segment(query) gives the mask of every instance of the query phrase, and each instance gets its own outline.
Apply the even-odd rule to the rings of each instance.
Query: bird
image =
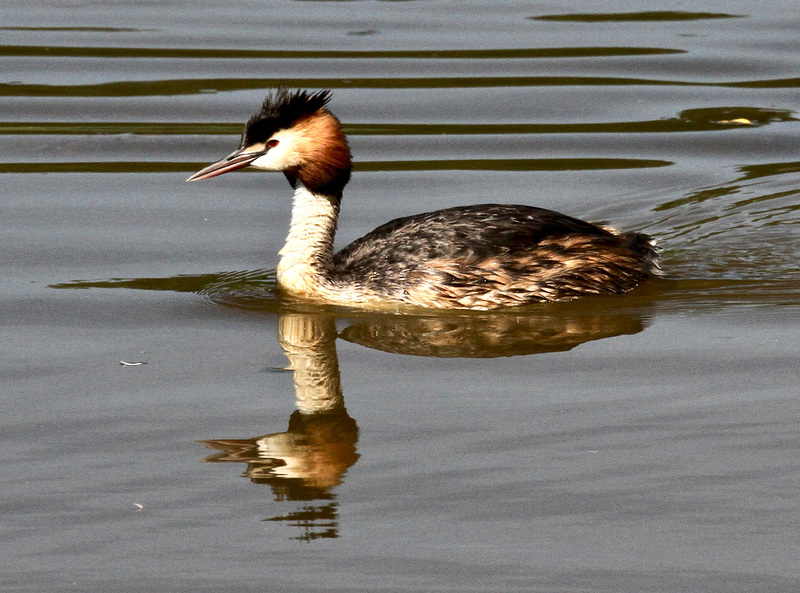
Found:
[[[328,109],[332,91],[290,90],[282,87],[268,93],[259,112],[246,122],[239,147],[228,156],[194,173],[187,181],[204,180],[247,167],[264,171],[283,172],[294,191],[290,228],[276,269],[277,293],[302,300],[360,308],[415,307],[442,309],[491,310],[540,302],[565,301],[589,295],[625,293],[660,273],[659,251],[653,238],[641,232],[623,232],[603,223],[592,223],[540,207],[494,203],[451,207],[389,221],[334,254],[334,240],[344,189],[351,177],[352,159],[348,141],[339,119]]]

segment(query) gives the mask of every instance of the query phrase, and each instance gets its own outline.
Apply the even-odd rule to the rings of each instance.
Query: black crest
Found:
[[[290,91],[284,88],[279,88],[273,93],[268,94],[259,113],[250,118],[245,127],[242,137],[242,147],[265,141],[271,137],[278,130],[290,128],[299,120],[324,108],[331,98],[330,90],[324,90],[314,93],[310,93],[304,90]]]

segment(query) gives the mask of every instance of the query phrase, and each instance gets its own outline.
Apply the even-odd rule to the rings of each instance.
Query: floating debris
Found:
[[[121,359],[120,364],[122,366],[140,366],[145,365],[148,363],[143,361],[137,362],[130,362],[122,361]]]

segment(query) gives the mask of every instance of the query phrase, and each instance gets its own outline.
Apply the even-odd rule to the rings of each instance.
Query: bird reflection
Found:
[[[432,357],[486,358],[566,351],[590,341],[643,331],[672,289],[681,300],[681,311],[686,309],[686,284],[661,280],[623,296],[596,297],[567,303],[547,303],[492,312],[369,312],[324,307],[275,295],[274,273],[268,269],[249,271],[153,278],[110,279],[103,281],[76,281],[52,286],[59,289],[116,288],[164,291],[193,292],[218,305],[278,317],[278,338],[293,372],[297,409],[290,417],[287,430],[246,439],[220,439],[199,441],[216,452],[205,459],[209,462],[238,462],[246,464],[244,475],[254,483],[270,485],[277,501],[301,503],[294,509],[266,520],[284,522],[302,529],[301,540],[339,537],[339,505],[335,491],[357,459],[358,426],[345,409],[336,350],[337,337],[371,348],[399,354]],[[707,303],[709,289],[706,282],[693,290]],[[336,322],[347,326],[337,335]]]
[[[254,483],[270,485],[277,501],[301,501],[306,503],[298,510],[268,520],[286,522],[303,530],[303,534],[295,539],[307,540],[338,537],[338,504],[332,489],[340,484],[346,472],[357,460],[358,426],[345,409],[335,348],[336,333],[335,320],[331,317],[296,314],[280,316],[278,325],[279,341],[290,362],[289,368],[293,371],[297,410],[292,414],[286,431],[242,440],[224,439],[200,441],[207,447],[221,451],[205,459],[209,462],[242,462],[247,464],[245,475]],[[321,505],[315,501],[327,501]]]
[[[244,474],[254,483],[270,485],[277,501],[295,501],[303,503],[299,508],[267,520],[284,522],[302,529],[302,534],[294,539],[309,540],[339,537],[338,503],[334,490],[359,457],[356,447],[359,433],[357,425],[345,409],[336,350],[336,339],[340,337],[372,348],[405,354],[440,357],[492,357],[568,350],[587,341],[642,331],[648,320],[640,308],[614,311],[604,306],[588,312],[585,306],[573,310],[562,307],[562,315],[528,312],[524,315],[495,313],[424,317],[385,314],[362,317],[337,335],[336,318],[331,314],[282,313],[278,320],[278,340],[290,363],[288,367],[293,373],[297,410],[290,416],[288,430],[245,439],[220,439],[199,441],[218,452],[205,459],[209,462],[241,462],[248,466]]]
[[[359,322],[347,327],[341,334],[342,339],[374,349],[401,354],[442,358],[486,358],[566,351],[586,342],[626,334],[636,334],[646,327],[647,320],[638,312],[618,312],[614,314],[569,314],[565,311],[562,315],[528,313],[523,315],[505,313],[497,314],[472,314],[465,316],[405,317],[386,317]]]

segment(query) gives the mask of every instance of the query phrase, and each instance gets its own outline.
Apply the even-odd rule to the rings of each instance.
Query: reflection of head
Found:
[[[301,479],[304,486],[321,490],[326,490],[340,484],[343,476],[359,457],[356,451],[356,445],[358,438],[358,428],[356,423],[344,410],[328,414],[306,415],[296,412],[291,416],[288,431],[283,434],[291,437],[293,446],[291,451],[283,449],[285,465],[274,470],[273,474],[277,477]],[[272,449],[274,442],[263,440],[259,443],[261,456],[279,453],[280,449]]]
[[[245,475],[256,483],[270,484],[278,499],[308,500],[329,498],[328,490],[341,483],[343,475],[357,460],[356,444],[358,439],[358,428],[356,422],[342,409],[331,413],[311,415],[303,414],[297,411],[292,414],[287,431],[244,440],[217,440],[201,441],[205,446],[224,451],[206,458],[210,462],[244,462],[248,464]]]

